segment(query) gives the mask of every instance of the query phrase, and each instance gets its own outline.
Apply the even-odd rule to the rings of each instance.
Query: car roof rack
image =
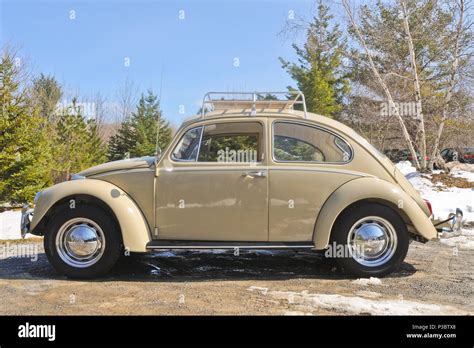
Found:
[[[216,112],[221,111],[223,115],[229,110],[240,110],[244,113],[248,112],[250,116],[255,116],[259,113],[271,111],[276,112],[287,112],[291,113],[294,109],[294,105],[301,105],[304,113],[304,117],[307,118],[307,112],[304,94],[301,91],[293,90],[282,92],[209,92],[205,94],[202,104],[200,117],[203,118],[211,112]],[[283,96],[284,99],[277,98]]]

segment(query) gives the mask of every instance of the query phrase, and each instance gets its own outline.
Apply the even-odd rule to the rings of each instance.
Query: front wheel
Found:
[[[121,253],[122,245],[120,234],[114,220],[101,209],[93,206],[81,206],[74,209],[64,208],[55,214],[47,226],[44,242],[45,251],[48,259],[55,269],[71,278],[94,278],[105,274],[115,265]]]
[[[333,245],[343,245],[346,252],[337,259],[345,270],[358,276],[366,277],[387,275],[396,269],[404,259],[408,251],[409,239],[408,232],[405,224],[398,214],[389,207],[373,203],[353,207],[341,214],[334,227],[332,237]]]

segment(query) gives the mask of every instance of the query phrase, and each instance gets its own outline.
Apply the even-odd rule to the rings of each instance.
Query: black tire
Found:
[[[374,266],[369,266],[361,264],[352,257],[338,257],[337,259],[340,264],[345,270],[354,275],[361,277],[380,277],[389,274],[398,268],[405,258],[408,250],[409,242],[409,237],[406,225],[399,215],[389,207],[380,204],[372,203],[366,203],[351,208],[343,212],[338,218],[334,226],[332,233],[331,246],[334,242],[338,245],[342,245],[347,246],[349,234],[352,228],[357,222],[366,217],[379,217],[389,222],[393,227],[397,239],[397,243],[392,256],[383,264]]]
[[[50,221],[48,222],[44,239],[44,246],[47,257],[49,261],[57,271],[65,275],[70,278],[83,279],[88,279],[98,277],[106,274],[115,265],[121,254],[123,249],[121,234],[113,218],[109,216],[100,208],[90,205],[82,205],[72,209],[66,206],[57,211]],[[75,267],[65,262],[61,257],[56,246],[56,238],[62,226],[69,221],[76,218],[85,218],[94,222],[99,226],[103,233],[105,241],[105,246],[102,254],[94,264],[83,268]]]

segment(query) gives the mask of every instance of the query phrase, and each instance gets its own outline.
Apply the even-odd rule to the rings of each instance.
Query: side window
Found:
[[[263,157],[263,126],[258,122],[235,122],[231,123],[221,123],[205,126],[199,151],[198,160],[200,162],[240,163],[252,163],[259,162]]]
[[[352,150],[346,141],[331,133],[318,128],[304,125],[286,122],[275,122],[273,132],[273,155],[275,160],[280,161],[296,161],[341,163],[348,162],[352,156]]]
[[[182,137],[179,142],[176,146],[172,154],[172,159],[180,161],[196,161],[198,153],[199,145],[202,130],[203,126],[194,128],[187,131]]]

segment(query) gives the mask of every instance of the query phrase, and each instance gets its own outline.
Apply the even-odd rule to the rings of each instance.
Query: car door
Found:
[[[155,201],[156,213],[156,224],[155,239],[209,241],[268,241],[268,172],[265,155],[265,120],[240,120],[207,122],[184,130],[179,139],[159,165],[157,171]]]
[[[327,199],[339,186],[356,177],[357,174],[347,170],[345,164],[352,160],[353,152],[352,148],[344,139],[325,129],[307,123],[281,120],[274,120],[270,141],[272,145],[269,166],[269,241],[294,242],[304,242],[312,240],[315,223],[319,212]]]

